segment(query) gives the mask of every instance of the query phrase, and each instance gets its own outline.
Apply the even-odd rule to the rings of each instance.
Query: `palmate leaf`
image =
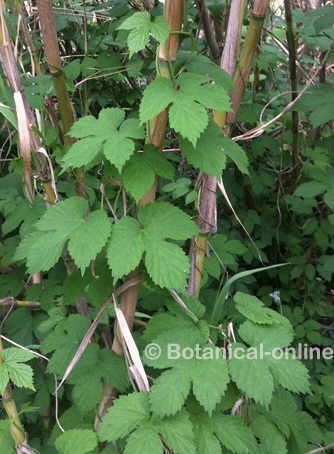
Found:
[[[214,108],[218,110],[227,112],[231,110],[228,97],[224,89],[211,84],[210,80],[207,76],[190,73],[186,73],[181,75],[177,81],[178,85],[178,89],[175,88],[172,81],[164,78],[158,77],[145,89],[140,108],[140,119],[141,123],[148,121],[165,109],[170,103],[169,118],[171,127],[181,134],[183,138],[187,139],[195,146],[201,134],[207,127],[209,119],[206,109]],[[234,154],[235,159],[241,162],[240,152],[239,147],[235,144],[239,152],[238,156],[232,145],[229,148]]]
[[[21,242],[16,252],[15,258],[19,260],[27,258],[27,266],[30,273],[34,273],[40,271],[47,271],[57,263],[68,240],[69,240],[69,250],[74,261],[83,273],[86,268],[92,260],[94,260],[105,244],[110,234],[111,224],[105,212],[100,210],[91,213],[88,217],[84,217],[88,210],[88,203],[85,199],[78,197],[73,197],[66,200],[62,201],[48,209],[41,219],[36,225],[36,230],[25,237]],[[90,240],[96,235],[95,241]]]
[[[133,139],[144,139],[144,129],[139,125],[139,121],[135,119],[125,119],[125,114],[124,110],[117,108],[107,108],[101,110],[97,119],[91,116],[84,117],[75,122],[70,131],[69,135],[80,140],[73,145],[63,159],[63,169],[65,170],[71,167],[79,167],[91,164],[100,152],[120,171],[135,150],[135,144]]]
[[[147,11],[142,12],[136,12],[125,20],[117,29],[130,30],[127,41],[130,52],[130,58],[135,53],[144,48],[148,43],[150,36],[151,36],[160,42],[164,42],[168,38],[169,32],[169,26],[166,20],[163,16],[151,17]]]
[[[110,242],[107,250],[108,262],[116,279],[120,278],[134,269],[139,263],[144,252],[144,260],[148,273],[156,284],[162,287],[184,290],[189,269],[189,262],[188,258],[179,246],[164,240],[168,238],[178,240],[189,238],[198,232],[198,226],[181,210],[166,202],[156,202],[148,205],[139,210],[138,217],[140,224],[135,219],[128,217],[123,219],[115,224]]]

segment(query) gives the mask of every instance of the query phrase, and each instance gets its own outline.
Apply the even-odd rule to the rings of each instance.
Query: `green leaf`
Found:
[[[125,396],[122,396],[115,400],[112,407],[104,417],[100,426],[99,435],[101,441],[112,441],[125,436],[144,421],[149,418],[149,406],[148,393],[142,393],[136,392]]]
[[[37,231],[34,231],[22,240],[16,252],[16,258],[19,259],[27,258],[27,264],[29,272],[32,273],[39,271],[47,271],[57,262],[61,255],[67,240],[69,240],[69,250],[77,266],[81,268],[82,274],[93,258],[94,260],[108,239],[110,232],[110,223],[104,211],[96,211],[90,214],[89,218],[84,218],[88,209],[88,204],[86,200],[80,197],[72,197],[55,205],[48,209],[41,219],[36,225]],[[92,236],[98,234],[94,242],[91,241]]]
[[[135,53],[144,48],[148,43],[150,35],[160,42],[164,42],[168,38],[169,32],[169,25],[163,16],[158,16],[151,19],[150,14],[146,11],[141,12],[136,12],[125,20],[117,29],[131,30],[128,37],[127,42],[130,52],[130,57]]]
[[[146,452],[152,454],[163,454],[164,450],[159,434],[155,430],[150,427],[145,427],[145,426],[138,429],[129,436],[124,452],[124,454],[142,454]]]
[[[155,173],[157,175],[167,179],[173,179],[175,171],[173,166],[169,163],[165,156],[156,148],[150,145],[146,145],[144,148],[144,152],[140,154],[145,161],[152,169]]]
[[[187,140],[183,140],[181,148],[183,153],[190,164],[201,171],[214,176],[220,176],[226,165],[226,156],[222,149],[223,145],[222,141],[223,135],[221,130],[211,121],[209,125],[201,135],[195,147]]]
[[[273,378],[266,360],[263,358],[250,359],[247,355],[247,351],[245,348],[245,357],[239,359],[233,356],[229,361],[229,370],[233,380],[241,391],[245,392],[248,396],[264,406],[268,406],[271,400],[274,388]]]
[[[144,226],[145,233],[149,241],[150,238],[159,239],[163,239],[168,238],[176,240],[181,240],[190,238],[199,232],[197,225],[183,211],[167,202],[156,202],[147,205],[139,210],[138,216],[139,220]]]
[[[129,139],[124,138],[119,134],[115,132],[114,136],[109,137],[107,141],[105,142],[104,147],[104,153],[106,157],[110,162],[110,163],[115,165],[115,166],[120,172],[128,159],[129,159],[133,152],[135,148],[133,141]]]
[[[62,254],[66,242],[66,238],[64,238],[63,234],[58,235],[53,232],[49,232],[42,235],[40,232],[34,232],[23,239],[19,245],[15,255],[15,258],[19,260],[22,259],[27,258],[27,267],[30,274],[41,271],[47,271],[57,263]]]
[[[164,110],[174,99],[176,92],[171,81],[165,78],[158,77],[145,88],[139,110],[140,121],[142,124],[150,120]]]
[[[327,188],[327,186],[323,183],[322,183],[315,181],[311,181],[302,184],[297,188],[294,194],[297,196],[307,198],[312,198],[317,196],[323,193]]]
[[[184,95],[179,92],[177,92],[174,97],[174,102],[169,111],[169,115],[170,125],[175,131],[179,133],[185,138],[189,139],[192,144],[196,146],[197,141],[201,134],[206,128],[208,124],[208,114],[204,107],[196,102],[189,96]]]
[[[174,244],[161,240],[147,238],[145,242],[145,265],[150,276],[155,283],[161,287],[183,291],[185,288],[189,270],[189,259],[180,247]]]
[[[72,197],[70,198],[59,202],[48,209],[36,226],[38,230],[48,232],[53,230],[57,230],[67,238],[83,223],[83,217],[88,209],[88,204],[87,200],[81,197]]]
[[[34,354],[29,351],[19,348],[14,347],[10,347],[10,348],[5,349],[3,353],[4,360],[7,362],[15,362],[19,363],[22,362],[26,362],[36,357]]]
[[[257,447],[256,441],[252,432],[245,424],[241,418],[237,416],[217,416],[214,420],[215,431],[219,439],[224,446],[233,453],[242,454],[250,454],[257,451],[256,447]]]
[[[0,366],[0,393],[2,393],[5,389],[7,385],[9,382],[9,377],[8,370],[4,363],[1,363]]]
[[[5,366],[7,370],[10,379],[16,386],[21,387],[27,388],[35,391],[33,383],[33,371],[31,367],[25,364],[12,362],[5,362]]]
[[[224,137],[222,140],[223,144],[222,145],[225,153],[236,165],[240,171],[245,174],[249,174],[249,168],[248,170],[249,163],[247,155],[243,149],[235,142],[231,138]]]
[[[155,380],[150,392],[150,400],[152,412],[156,415],[161,417],[173,415],[180,411],[190,391],[191,381],[189,376],[186,370],[173,368],[173,369],[166,371]],[[169,399],[165,399],[167,395]],[[208,390],[209,385],[206,385]],[[175,386],[176,382],[178,386]]]
[[[66,170],[71,167],[75,167],[73,168],[89,165],[97,156],[101,150],[102,140],[97,137],[87,137],[73,144],[62,160],[63,164],[63,169]]]
[[[299,361],[291,357],[285,357],[281,359],[276,359],[273,357],[269,357],[269,366],[273,376],[276,381],[284,388],[292,392],[301,393],[306,393],[310,392],[310,388],[309,377],[308,369]]]
[[[95,259],[98,254],[106,243],[110,235],[111,227],[111,223],[105,212],[106,211],[98,210],[92,213],[86,218],[84,223],[80,227],[80,228],[71,235],[68,246],[70,253],[76,264],[83,274],[85,269],[89,266],[90,262]],[[93,237],[95,241],[91,241]]]
[[[17,452],[15,448],[14,440],[11,434],[10,427],[10,420],[2,419],[0,421],[0,445],[2,450],[4,454],[13,454]]]
[[[116,280],[127,274],[138,266],[144,251],[144,244],[140,227],[138,223],[135,219],[129,217],[125,217],[116,222],[112,231],[111,239],[108,245],[107,252],[108,263]]]
[[[70,136],[81,139],[73,145],[63,159],[63,165],[64,169],[71,167],[78,167],[89,164],[97,156],[101,149],[108,160],[120,171],[135,149],[135,144],[132,139],[140,139],[144,137],[144,133],[143,128],[139,125],[139,121],[133,118],[128,120],[124,120],[125,116],[124,110],[117,108],[107,108],[100,111],[98,120],[90,116],[84,117],[77,121],[72,127],[70,131]]]
[[[287,454],[287,447],[286,442],[282,434],[273,423],[263,416],[259,415],[254,418],[251,423],[251,427],[255,435],[260,439],[263,450],[263,454]]]
[[[194,442],[194,438],[191,421],[190,422],[187,414],[181,412],[176,415],[170,418],[163,419],[159,425],[159,430],[168,446],[177,454],[196,454],[196,448]]]
[[[89,453],[96,448],[98,443],[96,434],[92,430],[84,429],[73,429],[65,432],[58,437],[55,442],[55,445],[58,451],[62,454],[84,454]]]
[[[236,305],[236,309],[243,315],[250,320],[256,323],[263,324],[270,324],[274,323],[275,312],[267,308],[265,308],[261,300],[254,296],[241,292],[237,292],[233,298]]]
[[[193,391],[195,396],[200,403],[210,415],[220,401],[223,395],[225,394],[229,380],[227,361],[220,357],[211,356],[212,358],[205,359],[205,358],[194,361],[191,365],[191,372],[190,372],[193,383]],[[216,349],[205,346],[208,355],[211,349],[213,356],[216,352]]]
[[[143,153],[136,153],[125,166],[122,173],[123,183],[128,192],[132,195],[137,202],[148,192],[153,185],[155,181],[155,173],[152,168],[141,155]]]
[[[185,72],[181,74],[178,80],[181,92],[186,94],[209,109],[213,109],[219,111],[227,112],[231,111],[229,98],[226,92],[222,87],[215,84],[209,83],[210,78],[205,75],[201,75],[196,73]]]
[[[89,137],[87,136],[93,135],[98,122],[96,118],[90,115],[83,117],[76,121],[72,126],[68,134],[70,136],[74,138],[80,139],[84,137]]]
[[[275,324],[268,326],[259,325],[249,321],[244,322],[239,329],[239,334],[243,340],[250,345],[255,346],[262,344],[268,349],[284,347],[290,344],[294,337],[294,333],[291,325],[288,320],[282,317],[282,321],[285,320],[282,324]]]

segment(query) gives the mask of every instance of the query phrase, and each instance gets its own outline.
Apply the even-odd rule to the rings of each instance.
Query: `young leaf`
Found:
[[[125,20],[117,29],[130,30],[127,42],[130,52],[130,58],[135,53],[144,48],[148,43],[150,35],[151,36],[160,42],[164,42],[168,38],[169,32],[169,25],[163,16],[151,17],[147,11],[137,12]]]

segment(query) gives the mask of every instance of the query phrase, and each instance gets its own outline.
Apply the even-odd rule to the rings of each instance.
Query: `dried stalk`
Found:
[[[34,133],[33,129],[38,130],[34,115],[27,102],[21,86],[20,76],[18,71],[12,43],[4,16],[4,1],[0,0],[0,58],[3,70],[13,94],[15,103],[18,122],[18,129],[20,153],[24,164],[23,175],[23,182],[26,196],[31,202],[34,198],[34,192],[32,182],[32,165],[34,160],[38,170],[39,179],[41,180],[48,203],[51,204],[55,202],[57,197],[52,181],[51,168],[46,151],[42,148],[42,144],[38,135]]]

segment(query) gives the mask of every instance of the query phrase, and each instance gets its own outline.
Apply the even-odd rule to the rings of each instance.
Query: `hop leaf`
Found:
[[[144,48],[148,43],[150,36],[163,43],[168,38],[169,32],[169,25],[163,16],[151,17],[147,11],[142,12],[137,12],[125,20],[117,29],[130,30],[127,42],[130,52],[130,58],[135,53]]]
[[[162,111],[170,104],[169,115],[170,123],[172,127],[195,146],[201,134],[206,128],[208,124],[208,115],[206,108],[211,109],[211,108],[227,112],[231,110],[228,97],[224,89],[210,83],[208,76],[186,73],[181,75],[177,82],[178,84],[178,91],[173,85],[172,81],[158,77],[145,89],[142,101],[140,107],[140,121],[143,123],[151,119]],[[236,144],[238,148],[239,154],[236,159],[241,160],[239,148]]]
[[[70,167],[78,167],[88,165],[102,152],[107,159],[120,171],[135,149],[135,145],[133,139],[140,139],[144,138],[144,130],[139,124],[138,120],[134,119],[125,120],[125,114],[123,110],[118,108],[108,108],[100,111],[98,120],[91,116],[84,117],[78,120],[72,127],[69,133],[73,138],[81,139],[73,145],[63,159],[63,165],[64,171]]]
[[[30,273],[34,273],[38,271],[48,271],[58,260],[61,255],[67,241],[69,240],[69,250],[74,261],[83,273],[91,261],[94,260],[105,244],[110,234],[111,224],[105,212],[99,210],[91,213],[88,217],[84,217],[88,209],[88,204],[85,199],[78,197],[72,197],[49,208],[39,222],[35,226],[37,230],[34,231],[22,240],[16,252],[16,259],[27,259],[27,265]],[[90,241],[93,236],[95,241]]]
[[[134,269],[138,265],[143,254],[145,251],[145,264],[148,272],[155,283],[162,287],[184,290],[189,267],[189,260],[180,247],[173,243],[167,242],[166,238],[177,240],[190,238],[198,232],[198,227],[183,211],[166,202],[157,202],[145,206],[139,211],[138,218],[142,226],[138,221],[128,217],[115,224],[112,236],[108,246],[108,262],[116,279],[120,278]]]

